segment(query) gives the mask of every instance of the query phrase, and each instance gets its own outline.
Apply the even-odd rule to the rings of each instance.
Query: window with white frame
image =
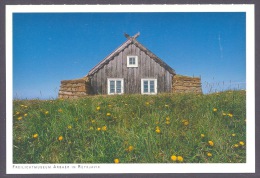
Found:
[[[141,93],[144,94],[157,94],[157,79],[141,79]]]
[[[127,56],[127,67],[138,67],[138,56]]]
[[[108,78],[107,81],[108,90],[108,94],[123,94],[124,92],[124,80],[121,78]]]

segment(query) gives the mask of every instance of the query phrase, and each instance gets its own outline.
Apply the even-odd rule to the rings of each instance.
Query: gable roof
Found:
[[[141,50],[152,59],[163,67],[170,73],[174,75],[176,74],[175,71],[162,60],[145,47],[135,39],[141,34],[139,32],[132,37],[125,33],[126,34],[124,34],[127,39],[127,41],[125,42],[114,51],[105,58],[94,67],[91,69],[87,75],[88,76],[92,75],[100,69],[105,65],[109,63],[113,58],[114,56],[118,56],[117,55],[131,44],[133,44]]]

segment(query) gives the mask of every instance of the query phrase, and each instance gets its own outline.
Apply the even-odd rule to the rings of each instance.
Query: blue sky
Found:
[[[178,74],[192,76],[201,76],[203,89],[204,93],[232,88],[240,88],[245,89],[246,71],[246,48],[245,44],[246,36],[245,30],[246,26],[245,13],[15,13],[13,16],[13,92],[14,98],[25,99],[39,98],[44,99],[56,98],[57,96],[61,80],[80,78],[86,75],[89,71],[92,68],[114,50],[127,40],[124,35],[125,32],[132,36],[138,32],[141,32],[137,40],[172,67]]]

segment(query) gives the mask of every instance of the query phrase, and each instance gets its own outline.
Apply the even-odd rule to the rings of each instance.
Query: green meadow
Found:
[[[178,164],[185,163],[246,163],[246,93],[243,89],[238,91],[228,91],[204,95],[200,94],[160,94],[152,96],[137,95],[91,96],[79,99],[69,100],[58,99],[52,100],[13,100],[13,163],[136,163],[174,163]]]

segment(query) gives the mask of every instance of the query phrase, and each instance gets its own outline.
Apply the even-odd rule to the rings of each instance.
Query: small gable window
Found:
[[[124,92],[124,87],[123,89],[124,84],[124,80],[120,78],[110,78],[106,79],[108,80],[108,93],[109,95],[114,94],[123,94]]]
[[[144,94],[157,94],[157,79],[141,79],[141,93]]]
[[[138,67],[138,56],[127,56],[127,67]]]

